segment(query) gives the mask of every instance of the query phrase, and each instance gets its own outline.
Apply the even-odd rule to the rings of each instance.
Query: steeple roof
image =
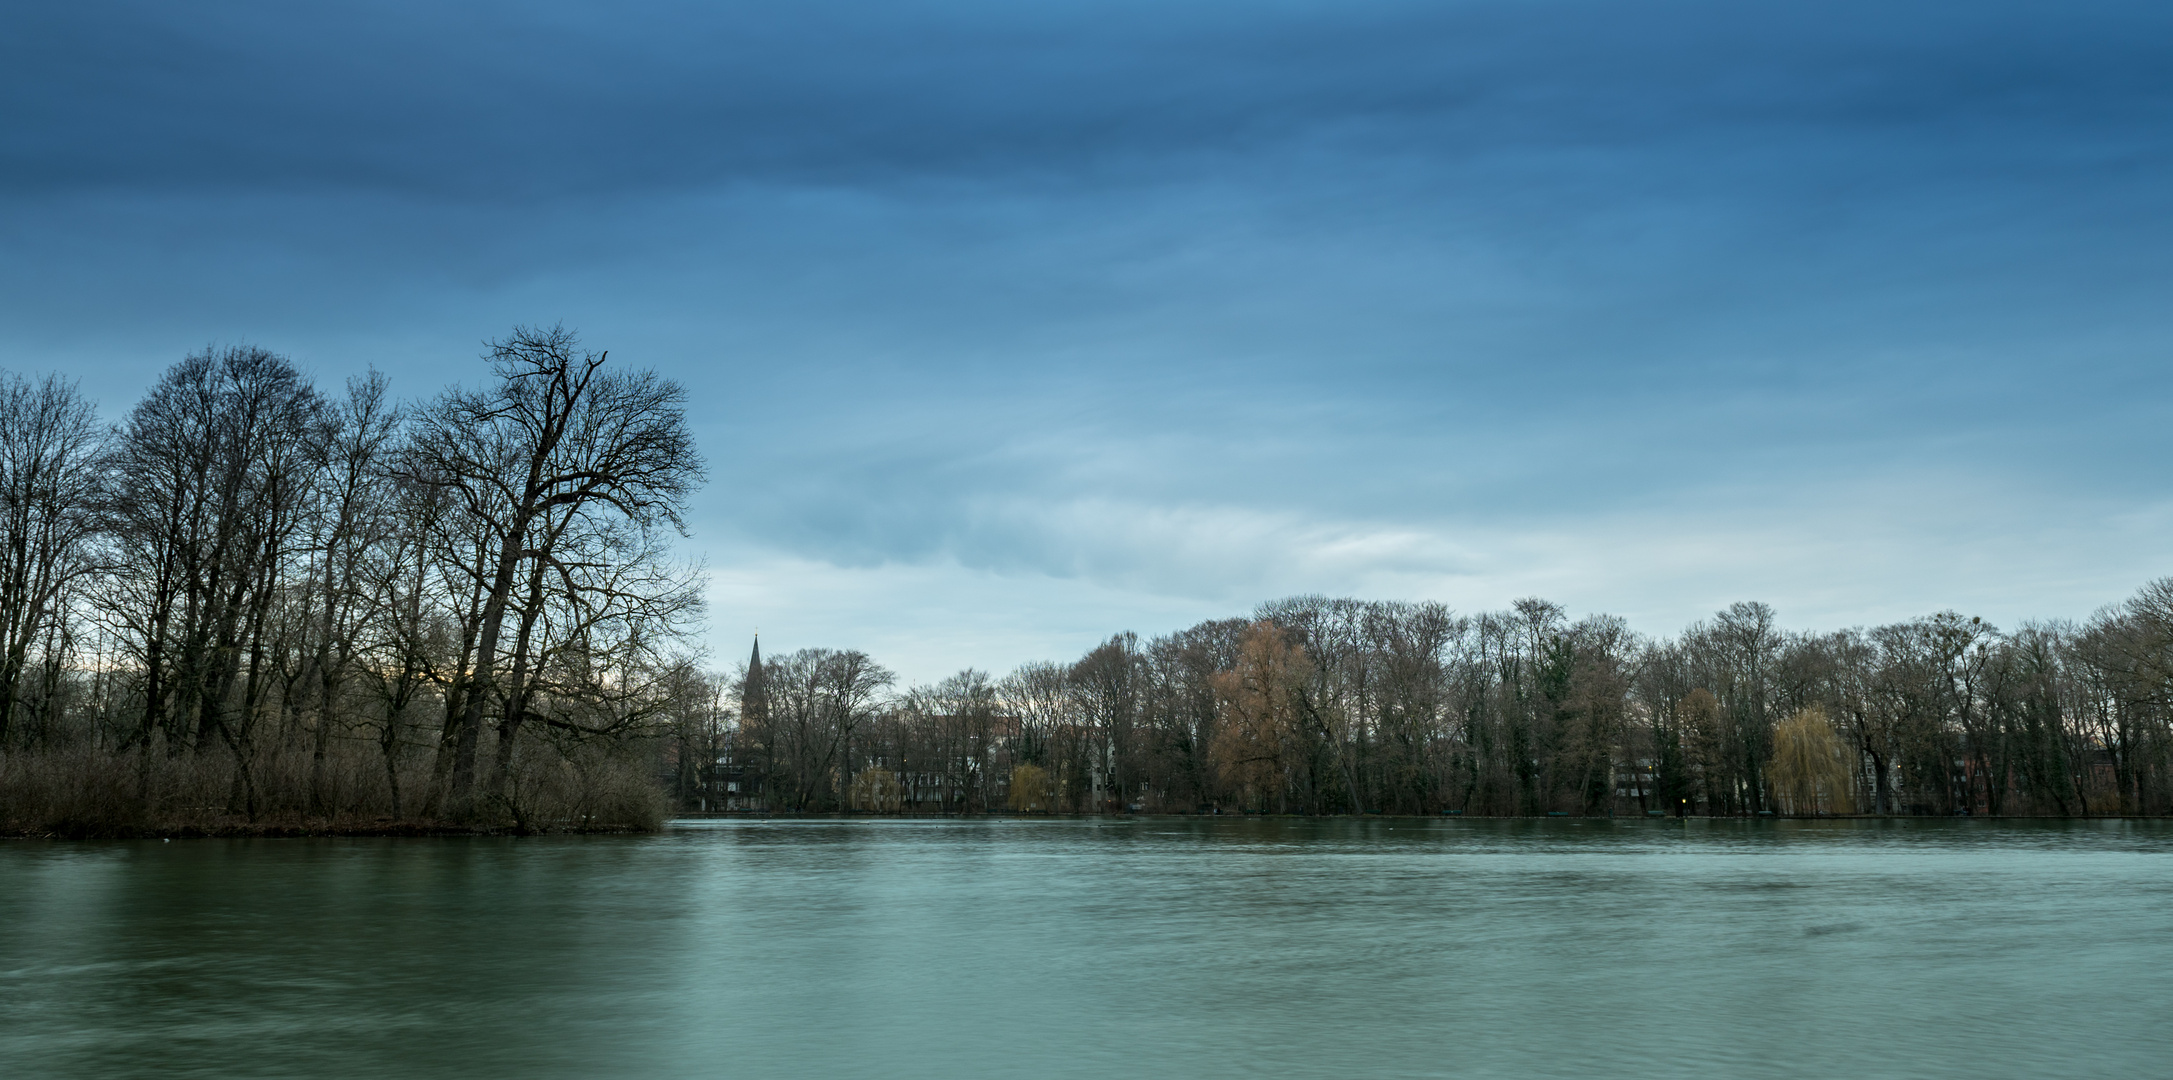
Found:
[[[767,718],[766,674],[759,647],[759,634],[756,634],[741,690],[740,715],[742,724],[762,724]]]

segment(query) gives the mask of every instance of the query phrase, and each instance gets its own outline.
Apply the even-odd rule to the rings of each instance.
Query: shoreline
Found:
[[[556,835],[628,835],[661,832],[663,828],[647,829],[620,825],[524,830],[511,825],[466,825],[419,821],[403,821],[367,824],[289,823],[180,824],[165,828],[143,826],[108,830],[0,830],[0,841],[182,840],[203,839],[290,839],[345,837],[498,837]]]
[[[620,825],[521,829],[509,824],[490,825],[416,821],[373,822],[366,824],[320,822],[180,823],[165,827],[132,827],[110,830],[0,829],[0,841],[40,841],[357,838],[388,837],[510,837],[560,835],[640,835],[661,833],[680,822],[738,821],[1157,820],[1210,819],[1304,821],[1552,821],[1650,823],[1673,822],[1782,822],[1955,821],[2030,822],[2173,821],[2173,817],[2158,815],[1951,815],[1817,815],[1643,817],[1595,815],[1361,815],[1144,813],[1130,814],[1067,813],[887,814],[716,812],[675,815],[654,829]]]

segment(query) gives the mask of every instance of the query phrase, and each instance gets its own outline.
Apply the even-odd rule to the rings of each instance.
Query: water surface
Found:
[[[0,1076],[15,1077],[1820,1077],[2132,1077],[2173,1074],[2173,831],[2164,823],[1142,820],[686,822],[651,837],[270,840],[0,844]]]

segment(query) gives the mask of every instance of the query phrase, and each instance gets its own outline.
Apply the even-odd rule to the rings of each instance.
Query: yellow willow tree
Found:
[[[1271,800],[1279,813],[1287,809],[1286,772],[1301,724],[1300,697],[1313,665],[1279,625],[1261,620],[1244,631],[1233,667],[1210,677],[1218,702],[1219,724],[1213,742],[1219,774],[1245,808],[1266,810]]]
[[[858,771],[851,779],[849,796],[851,809],[883,813],[895,813],[902,810],[903,785],[895,773],[878,765]]]
[[[1776,727],[1773,738],[1773,753],[1767,767],[1767,778],[1784,811],[1791,814],[1846,813],[1852,810],[1850,775],[1844,744],[1822,707],[1814,706],[1799,711]]]
[[[1039,766],[1030,763],[1017,765],[1011,770],[1008,794],[1009,809],[1019,812],[1047,812],[1050,808],[1050,786],[1048,772]]]

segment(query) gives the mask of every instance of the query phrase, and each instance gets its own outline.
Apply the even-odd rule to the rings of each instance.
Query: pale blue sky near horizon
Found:
[[[711,568],[710,640],[725,665],[759,626],[767,648],[862,647],[912,680],[1074,656],[1119,629],[1157,634],[1298,592],[1441,601],[1474,612],[1534,594],[1664,635],[1737,599],[1764,599],[1793,627],[1864,625],[1951,607],[1996,621],[2083,616],[2172,571],[2173,8],[2141,3],[999,3],[171,5],[93,2],[0,11],[0,369],[75,374],[115,418],[172,362],[207,343],[252,342],[289,355],[329,385],[373,365],[413,397],[484,376],[480,343],[517,323],[565,322],[594,346],[685,382],[711,472],[684,548]]]

